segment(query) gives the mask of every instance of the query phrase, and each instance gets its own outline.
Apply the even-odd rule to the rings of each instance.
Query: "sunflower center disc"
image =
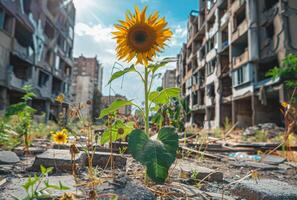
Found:
[[[146,42],[147,38],[147,33],[143,31],[138,31],[135,33],[135,37],[134,38],[137,43],[142,43]]]

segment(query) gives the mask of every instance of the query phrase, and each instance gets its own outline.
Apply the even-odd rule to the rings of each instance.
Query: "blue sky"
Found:
[[[104,96],[109,94],[109,87],[105,87],[110,76],[111,70],[114,63],[117,60],[115,56],[115,42],[112,38],[111,31],[114,30],[113,26],[119,19],[123,19],[125,13],[128,9],[132,10],[136,4],[141,9],[146,5],[148,5],[148,14],[157,9],[160,13],[160,16],[165,16],[168,23],[174,34],[165,51],[159,55],[160,57],[175,56],[180,50],[182,43],[186,41],[187,33],[186,28],[188,16],[191,10],[197,10],[198,6],[198,0],[74,0],[77,12],[76,15],[75,40],[74,45],[74,56],[78,56],[82,54],[88,57],[94,57],[96,54],[104,68],[103,92]],[[135,99],[138,103],[143,101],[143,89],[135,74],[132,74],[125,77],[125,79],[122,86],[121,79],[113,83],[111,94],[118,93],[126,96],[130,99]],[[154,85],[156,87],[161,84],[161,80],[157,80]],[[173,63],[166,68],[175,68],[175,63]],[[129,64],[120,62],[124,67],[129,66]]]

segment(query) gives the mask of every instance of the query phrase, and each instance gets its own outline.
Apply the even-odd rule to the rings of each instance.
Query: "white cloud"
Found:
[[[174,25],[172,29],[173,33],[173,36],[168,45],[173,48],[180,47],[181,47],[184,42],[186,42],[187,34],[187,30],[186,26],[187,25],[183,26],[179,24],[175,26]],[[185,22],[184,24],[186,24]]]

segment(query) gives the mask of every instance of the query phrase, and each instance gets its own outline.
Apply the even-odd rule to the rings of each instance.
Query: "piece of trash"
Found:
[[[261,160],[261,156],[259,155],[248,155],[247,153],[241,152],[235,152],[237,153],[232,153],[228,155],[231,158],[233,158],[237,160],[242,160],[255,161],[259,161]]]

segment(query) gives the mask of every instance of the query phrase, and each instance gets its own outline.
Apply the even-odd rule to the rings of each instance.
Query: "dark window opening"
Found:
[[[269,39],[273,39],[275,32],[274,26],[273,22],[271,23],[265,28],[266,30],[266,34]]]
[[[214,121],[215,119],[215,109],[216,108],[212,107],[208,109],[209,113],[208,111],[209,116],[208,117],[209,121]]]
[[[215,97],[215,88],[214,84],[211,84],[207,86],[207,96],[211,97]]]
[[[23,2],[24,12],[28,15],[30,13],[31,9],[30,10],[32,0],[23,0]]]
[[[277,58],[275,58],[270,61],[264,63],[260,63],[259,65],[258,72],[258,81],[260,81],[270,78],[266,76],[267,72],[275,67],[279,67],[279,63]]]
[[[12,33],[13,19],[14,18],[10,15],[4,12],[4,11],[1,7],[0,10],[0,29],[2,29],[9,33]]]
[[[32,34],[33,36],[32,32],[31,32],[24,27],[20,22],[16,22],[15,33],[15,37],[19,44],[24,47],[32,47],[33,39]]]
[[[26,62],[22,60],[17,57],[13,56],[11,56],[11,58],[10,63],[12,67],[12,71],[15,77],[22,80],[27,81],[30,79],[31,79],[32,73],[32,67]]]
[[[194,92],[192,97],[193,105],[197,105],[198,103],[198,93],[196,92]]]
[[[47,83],[49,79],[49,75],[41,71],[39,71],[38,85],[39,87],[43,87],[46,86]]]
[[[265,0],[265,10],[268,10],[274,7],[279,1],[280,0]]]
[[[54,96],[58,96],[61,92],[62,94],[62,82],[61,80],[54,77],[53,79],[52,88],[52,93]]]
[[[233,30],[237,30],[236,29],[246,18],[246,10],[245,5],[243,8],[238,10],[236,15],[235,16],[234,25],[235,29]]]
[[[199,102],[200,100],[199,105],[204,105],[205,101],[204,102],[205,96],[205,90],[201,90],[200,93],[200,97]]]
[[[222,95],[223,97],[227,97],[231,95],[232,95],[232,79],[228,76],[222,79]]]
[[[44,30],[46,35],[49,39],[53,39],[55,34],[55,31],[52,25],[47,21],[46,22],[45,26],[45,30]]]
[[[45,62],[51,66],[52,64],[52,56],[53,52],[51,50],[47,50],[45,58]]]

